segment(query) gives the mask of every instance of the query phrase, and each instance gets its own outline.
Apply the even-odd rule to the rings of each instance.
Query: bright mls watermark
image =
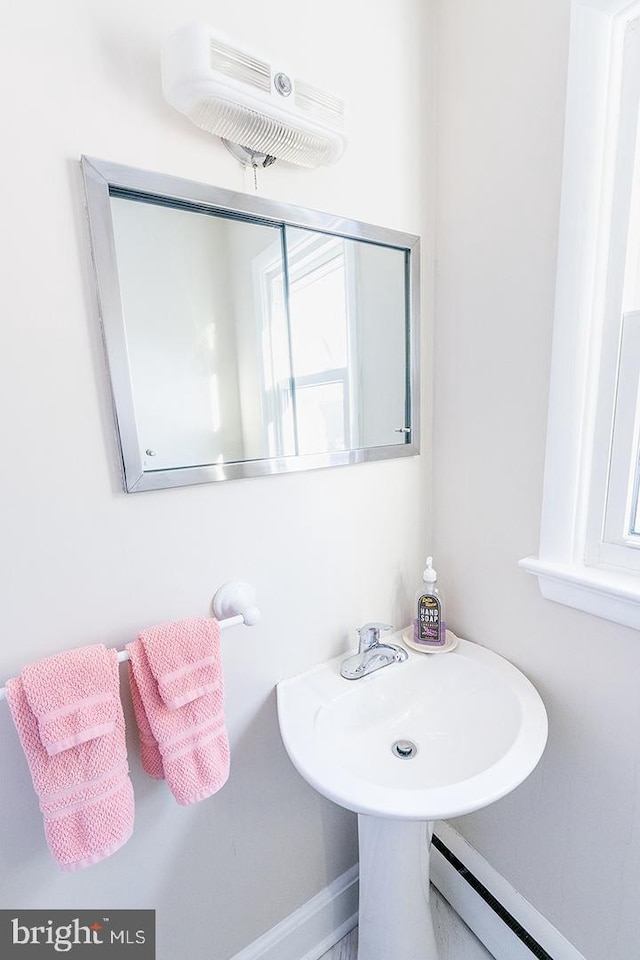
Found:
[[[155,910],[105,910],[101,911],[39,910],[0,910],[0,957],[4,960],[36,960],[40,958],[67,956],[75,960],[155,960]]]

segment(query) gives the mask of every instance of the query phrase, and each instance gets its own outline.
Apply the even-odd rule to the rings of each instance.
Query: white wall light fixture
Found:
[[[221,138],[240,162],[253,166],[266,166],[276,158],[306,167],[329,165],[340,157],[344,148],[344,102],[336,96],[295,77],[280,64],[275,64],[240,49],[205,25],[194,22],[184,27],[170,37],[164,47],[161,60],[163,93],[167,101],[199,127]]]

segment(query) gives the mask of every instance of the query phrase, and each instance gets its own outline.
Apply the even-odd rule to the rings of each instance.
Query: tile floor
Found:
[[[440,894],[432,886],[431,891],[431,902],[436,938],[440,955],[439,960],[492,960],[492,956],[463,922],[459,918]],[[320,959],[322,960],[357,960],[357,927]]]

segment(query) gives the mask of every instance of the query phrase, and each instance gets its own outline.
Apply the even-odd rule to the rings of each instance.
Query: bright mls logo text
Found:
[[[91,948],[91,957],[97,949],[103,960],[121,957],[124,949],[128,954],[135,952],[136,960],[155,960],[155,910],[116,910],[102,916],[83,910],[73,912],[60,910],[46,911],[37,910],[15,911],[1,910],[0,915],[3,922],[0,926],[0,955],[3,959],[40,957],[44,960],[48,956],[71,953],[77,947],[78,960],[89,956],[86,948]]]
[[[96,920],[91,926],[82,925],[77,917],[68,925],[53,926],[53,920],[48,920],[46,924],[29,927],[19,923],[19,918],[12,918],[12,941],[13,945],[40,944],[52,945],[57,952],[67,952],[74,946],[81,944],[87,945],[92,944],[101,945],[105,943],[105,926]],[[135,931],[132,940],[130,931],[126,930],[117,931],[110,928],[107,932],[109,942],[126,944],[139,943],[145,943],[145,932],[141,930]],[[103,919],[108,922],[108,917]]]

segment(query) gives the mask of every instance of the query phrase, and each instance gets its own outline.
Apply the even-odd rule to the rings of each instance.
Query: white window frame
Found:
[[[271,343],[271,285],[276,278],[284,282],[283,246],[270,247],[253,258],[252,267],[256,307],[257,338],[263,352],[261,371],[263,405],[267,413],[263,440],[271,456],[298,454],[298,437],[294,397],[295,390],[337,382],[343,385],[345,434],[345,449],[358,447],[358,426],[355,413],[359,408],[357,379],[354,373],[358,369],[357,342],[355,323],[356,309],[354,257],[351,243],[338,235],[309,232],[306,237],[287,250],[287,285],[303,281],[317,271],[330,270],[337,259],[341,259],[345,271],[348,351],[348,362],[346,367],[333,368],[318,374],[298,375],[291,371],[287,380],[278,379],[273,372],[273,363],[270,350],[265,350],[265,345]],[[290,317],[285,316],[284,321],[289,328]],[[289,329],[287,335],[290,341],[291,334]],[[286,441],[291,437],[291,445]]]
[[[357,379],[354,373],[358,370],[357,353],[357,341],[354,324],[356,296],[355,298],[353,244],[340,237],[316,237],[310,234],[308,238],[288,250],[288,281],[290,289],[297,283],[313,282],[313,277],[324,271],[332,271],[337,260],[342,263],[345,279],[345,295],[348,357],[346,366],[331,368],[321,373],[294,376],[293,385],[295,390],[339,382],[343,389],[345,434],[344,439],[346,448],[358,446],[358,428],[354,412],[360,408],[357,399]]]
[[[623,314],[622,322],[617,382],[606,499],[601,537],[594,528],[591,542],[587,547],[587,559],[633,570],[640,573],[640,536],[631,530],[637,499],[638,465],[638,443],[640,435],[640,409],[639,402],[640,372],[640,310]]]
[[[538,576],[541,593],[548,599],[636,628],[640,627],[640,574],[623,557],[638,556],[634,546],[611,535],[612,514],[605,520],[605,510],[611,491],[610,461],[613,417],[620,400],[617,389],[624,266],[630,190],[628,143],[637,136],[638,87],[633,64],[640,66],[640,31],[628,27],[640,17],[640,0],[573,0],[572,11],[558,264],[547,442],[539,554],[519,561],[522,568]]]

